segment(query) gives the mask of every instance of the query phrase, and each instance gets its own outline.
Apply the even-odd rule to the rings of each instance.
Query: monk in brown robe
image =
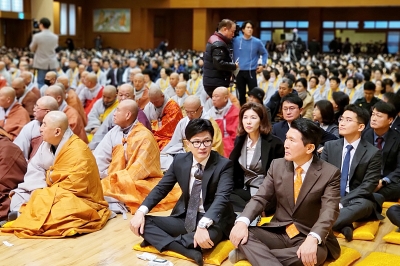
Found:
[[[23,79],[24,81],[24,83],[27,89],[32,92],[39,98],[41,97],[39,88],[36,86],[38,86],[36,82],[35,84],[33,81],[33,74],[29,71],[22,71],[19,77]]]
[[[24,176],[26,172],[27,167],[27,163],[19,147],[14,144],[5,136],[0,132],[0,196],[0,228],[7,219],[8,211],[9,213],[10,201],[9,194],[11,190],[15,189],[19,183],[23,182]]]
[[[28,90],[26,87],[23,79],[18,77],[19,78],[15,78],[12,82],[12,87],[16,92],[16,96],[17,100],[27,111],[32,121],[33,117],[33,109],[36,102],[39,98],[38,96],[33,93],[33,92]]]
[[[98,170],[94,156],[86,144],[73,133],[68,126],[68,118],[62,111],[52,111],[45,116],[40,130],[43,141],[36,154],[29,163],[23,184],[19,184],[18,188],[11,193],[11,208],[20,201],[21,206],[18,210],[19,215],[8,215],[17,219],[4,225],[1,231],[7,233],[12,233],[21,238],[56,238],[97,231],[104,227],[111,214],[107,203],[104,198]]]
[[[18,135],[22,129],[23,126],[30,122],[30,118],[28,113],[16,99],[16,93],[14,89],[10,87],[3,87],[0,91],[0,126],[7,132],[8,136],[13,141]]]
[[[50,96],[56,99],[58,103],[59,107],[59,111],[63,111],[67,116],[68,117],[69,125],[72,131],[85,142],[88,143],[87,135],[86,134],[83,120],[77,111],[66,103],[65,98],[65,94],[63,90],[60,86],[53,85],[46,89],[45,94],[46,96]]]

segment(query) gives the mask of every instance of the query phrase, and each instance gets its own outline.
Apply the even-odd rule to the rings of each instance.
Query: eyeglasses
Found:
[[[200,106],[196,109],[198,110],[193,111],[189,111],[185,110],[186,114],[189,115],[195,115],[199,110],[201,106]]]
[[[35,104],[34,107],[34,109],[38,110],[42,110],[47,111],[50,109],[45,109],[39,108],[37,104]]]
[[[360,122],[356,121],[351,118],[347,117],[344,117],[340,116],[338,120],[339,123],[342,122],[350,123],[353,122],[360,124]]]
[[[211,146],[212,142],[212,140],[206,140],[202,141],[190,141],[192,144],[194,148],[200,148],[201,145],[205,146],[203,147],[207,147]]]
[[[294,111],[299,108],[297,107],[292,106],[288,108],[286,107],[282,108],[282,111],[287,112],[289,111],[292,112]]]

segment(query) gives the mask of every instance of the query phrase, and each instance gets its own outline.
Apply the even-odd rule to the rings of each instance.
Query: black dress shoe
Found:
[[[8,216],[8,221],[13,221],[17,219],[18,217],[18,211],[13,211],[9,213]]]
[[[152,245],[150,243],[145,240],[144,239],[140,245],[142,248]]]
[[[6,223],[8,222],[4,220],[5,221],[0,221],[0,228]]]
[[[341,230],[342,233],[345,237],[346,241],[350,242],[351,241],[353,240],[353,231],[354,231],[353,227],[347,226],[345,227]]]

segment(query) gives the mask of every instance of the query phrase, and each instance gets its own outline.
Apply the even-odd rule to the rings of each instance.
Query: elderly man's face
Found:
[[[163,105],[164,101],[164,95],[150,95],[149,98],[150,102],[157,108],[159,108]]]
[[[15,91],[16,93],[16,97],[19,98],[24,94],[25,90],[25,85],[18,82],[13,81],[12,83],[12,87]]]

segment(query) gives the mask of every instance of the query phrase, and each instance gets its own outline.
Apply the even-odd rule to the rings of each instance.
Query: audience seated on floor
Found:
[[[11,199],[9,220],[15,220],[9,227],[1,229],[1,232],[12,233],[21,238],[56,238],[74,235],[78,233],[87,233],[97,231],[104,227],[111,214],[103,195],[98,169],[95,158],[90,150],[84,142],[72,132],[68,125],[68,118],[62,111],[52,111],[46,115],[41,126],[41,133],[43,141],[38,151],[29,163],[27,172],[24,178],[24,182],[19,184],[17,188],[10,193]]]
[[[142,73],[138,73],[134,75],[133,82],[134,89],[135,99],[139,107],[139,108],[143,110],[148,103],[149,101],[149,88],[145,83],[144,75]]]
[[[35,104],[39,97],[34,93],[26,88],[24,81],[22,78],[15,78],[12,82],[11,86],[16,92],[16,98],[17,100],[25,109],[28,112],[30,119],[33,119],[33,109]]]
[[[92,73],[88,73],[85,79],[85,86],[79,93],[79,99],[80,99],[85,111],[86,115],[88,115],[94,104],[98,99],[101,99],[104,87],[99,83],[96,74]]]

